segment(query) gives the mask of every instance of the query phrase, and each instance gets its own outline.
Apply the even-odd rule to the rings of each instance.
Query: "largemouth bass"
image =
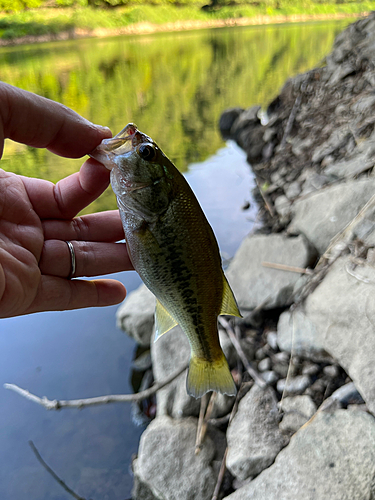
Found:
[[[187,379],[187,392],[197,398],[209,391],[217,391],[230,395],[236,395],[236,388],[218,338],[217,321],[218,314],[241,316],[234,297],[222,269],[218,245],[211,227],[189,185],[183,176],[150,137],[140,132],[134,124],[129,124],[112,139],[105,139],[90,155],[111,170],[111,184],[116,197],[123,225],[130,258],[135,269],[157,299],[155,315],[156,339],[179,324],[189,340],[191,348],[190,364]]]

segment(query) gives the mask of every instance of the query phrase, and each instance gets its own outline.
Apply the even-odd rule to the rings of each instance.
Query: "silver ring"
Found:
[[[71,269],[69,275],[68,274],[68,279],[72,279],[74,277],[76,270],[76,257],[74,248],[73,244],[70,241],[66,241],[67,244],[69,249],[71,260]]]

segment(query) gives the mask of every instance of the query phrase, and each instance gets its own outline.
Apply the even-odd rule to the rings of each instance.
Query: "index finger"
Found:
[[[0,158],[2,153],[4,137],[27,145],[40,148],[46,148],[60,156],[75,158],[81,157],[91,151],[105,138],[112,135],[108,128],[95,125],[65,106],[45,98],[17,88],[0,81]]]

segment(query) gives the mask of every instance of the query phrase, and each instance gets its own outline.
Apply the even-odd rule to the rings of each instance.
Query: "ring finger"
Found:
[[[130,261],[125,243],[88,242],[86,241],[72,241],[75,255],[76,265],[76,269],[74,277],[93,276],[103,275],[133,269],[132,265]],[[72,269],[72,262],[70,250],[66,242],[61,240],[46,240],[44,245],[39,263],[39,267],[42,274],[66,278],[70,276]]]

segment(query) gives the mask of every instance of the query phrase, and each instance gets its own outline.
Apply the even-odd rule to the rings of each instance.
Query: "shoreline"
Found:
[[[335,14],[304,14],[272,16],[262,15],[251,17],[219,19],[205,21],[197,20],[190,20],[165,23],[159,25],[145,22],[133,24],[116,29],[98,28],[92,30],[86,29],[74,29],[56,34],[36,35],[28,35],[11,40],[0,40],[0,47],[18,46],[19,45],[48,42],[73,40],[87,38],[100,38],[125,35],[138,35],[196,30],[210,28],[216,28],[242,26],[257,26],[274,24],[293,23],[315,21],[338,20],[348,18],[358,18],[367,16],[370,12],[361,12],[356,14],[339,13]]]

